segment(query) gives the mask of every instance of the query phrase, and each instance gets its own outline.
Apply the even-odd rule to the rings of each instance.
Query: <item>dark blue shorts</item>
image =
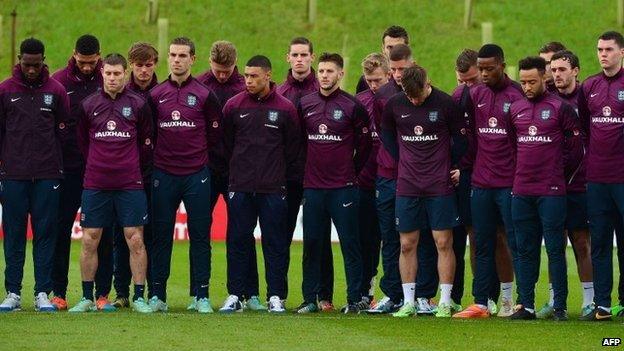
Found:
[[[81,226],[89,228],[102,228],[111,226],[117,224],[122,227],[144,226],[148,221],[147,202],[144,190],[91,190],[85,189],[82,194],[81,211]]]
[[[402,233],[429,228],[433,230],[442,230],[451,229],[459,224],[459,216],[457,212],[457,208],[455,195],[419,197],[417,196],[396,196],[396,222],[397,230]]]
[[[587,203],[587,193],[571,193],[567,195],[567,212],[565,224],[565,229],[569,230],[586,229],[588,228]]]

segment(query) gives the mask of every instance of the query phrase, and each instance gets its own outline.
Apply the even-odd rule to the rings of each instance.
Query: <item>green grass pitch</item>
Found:
[[[0,350],[86,350],[135,350],[139,349],[184,350],[448,350],[509,350],[528,349],[551,350],[584,350],[601,348],[603,337],[624,337],[624,329],[621,318],[605,323],[577,322],[581,302],[580,287],[571,249],[568,251],[569,301],[570,321],[559,323],[548,321],[516,322],[499,318],[484,320],[467,321],[419,317],[398,320],[390,316],[346,315],[335,313],[270,315],[266,313],[247,312],[230,315],[199,315],[185,310],[188,299],[188,244],[182,241],[175,244],[168,292],[170,312],[165,314],[140,315],[126,309],[113,313],[93,313],[74,315],[63,312],[52,314],[34,313],[31,294],[33,288],[31,246],[29,241],[23,291],[23,312],[0,314]],[[227,295],[225,274],[226,270],[224,243],[214,243],[213,248],[212,275],[210,293],[213,306],[218,308]],[[301,266],[302,244],[294,243],[291,250],[292,256],[289,278],[290,295],[286,304],[290,310],[301,302]],[[68,296],[71,307],[80,297],[79,242],[73,242]],[[344,272],[339,247],[334,245],[336,279],[334,300],[337,307],[345,302]],[[540,280],[537,291],[537,305],[543,304],[547,300],[546,264],[544,252]],[[471,303],[471,271],[467,268],[463,305]],[[265,291],[262,261],[259,257],[260,288],[261,294]]]

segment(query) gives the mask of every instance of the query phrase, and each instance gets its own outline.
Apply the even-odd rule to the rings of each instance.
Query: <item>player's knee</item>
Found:
[[[402,236],[400,244],[401,250],[401,254],[410,254],[415,252],[417,248],[418,243],[417,239],[411,238],[403,238]]]
[[[453,240],[452,236],[440,236],[436,238],[435,239],[436,247],[439,252],[446,252],[452,250],[453,246]]]

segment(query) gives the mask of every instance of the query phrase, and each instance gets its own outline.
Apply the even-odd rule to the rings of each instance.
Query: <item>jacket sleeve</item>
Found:
[[[153,101],[155,100],[151,93],[147,95],[147,107],[149,108],[150,112],[150,116],[152,120],[152,133],[151,138],[152,148],[154,149],[156,148],[158,129],[158,111],[156,103]]]
[[[1,90],[0,93],[0,150],[1,150],[5,136],[6,130],[6,112],[4,104],[4,94]],[[3,160],[1,158],[0,161],[0,166]]]
[[[286,170],[286,176],[293,174],[302,174],[302,166],[299,161],[301,156],[302,142],[302,135],[299,117],[296,109],[292,106],[288,111],[288,115],[285,122],[284,138],[285,146]]]
[[[370,154],[372,147],[372,140],[370,128],[370,118],[364,106],[358,101],[356,101],[353,118],[354,133],[354,149],[355,147],[354,162],[355,170],[357,175],[362,170]]]
[[[465,152],[459,161],[458,165],[460,169],[472,169],[476,157],[477,147],[477,134],[475,118],[475,111],[472,96],[469,88],[465,89],[461,99],[460,106],[463,111],[464,115],[466,142],[466,148]]]
[[[579,122],[582,130],[587,137],[586,142],[589,145],[590,127],[590,113],[588,105],[586,96],[584,92],[584,84],[580,86],[577,99],[578,112]]]
[[[514,118],[514,113],[512,112],[512,108],[510,108],[509,112],[505,113],[504,116],[507,135],[509,141],[511,146],[512,146],[514,157],[515,159],[517,152],[517,132],[514,123],[513,124]]]
[[[460,159],[465,155],[467,146],[466,127],[466,123],[465,114],[458,104],[452,102],[448,104],[447,108],[449,120],[448,119],[449,130],[452,139],[451,156],[453,167],[459,167]]]
[[[564,167],[564,171],[566,180],[570,179],[576,171],[580,168],[584,156],[583,133],[581,131],[580,121],[576,113],[571,105],[564,103],[560,108],[560,121],[562,130],[565,138],[563,155]]]
[[[224,147],[224,157],[228,166],[232,156],[234,144],[234,137],[235,133],[234,126],[234,119],[232,118],[233,110],[232,104],[230,99],[225,105],[222,112],[222,144]]]
[[[295,112],[295,116],[298,122],[299,130],[298,128],[299,145],[298,154],[296,158],[292,173],[287,173],[287,181],[295,183],[302,183],[304,176],[307,153],[307,135],[305,123],[304,116],[303,108],[300,101],[296,104]]]
[[[206,127],[206,131],[207,145],[209,150],[219,142],[222,137],[222,126],[221,126],[223,118],[222,107],[218,99],[214,93],[211,90],[204,104],[204,108],[203,110],[205,119]]]
[[[89,128],[90,126],[89,117],[84,109],[84,105],[82,103],[78,105],[76,117],[77,119],[77,138],[78,146],[86,162],[88,156],[89,144],[90,140],[89,135]]]
[[[152,145],[153,125],[152,110],[147,102],[144,103],[139,112],[137,123],[137,141],[139,149],[139,153],[141,169],[145,175],[145,170],[149,169],[149,164],[152,160],[153,144]]]
[[[394,159],[398,161],[399,159],[399,146],[397,140],[397,136],[396,125],[390,104],[386,103],[382,113],[380,135],[379,135],[382,142],[383,146]]]

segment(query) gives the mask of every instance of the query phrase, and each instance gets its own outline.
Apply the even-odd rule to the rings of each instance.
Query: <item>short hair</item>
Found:
[[[546,68],[546,61],[544,58],[537,56],[530,56],[520,60],[518,64],[519,70],[528,70],[537,69],[540,73],[544,73]]]
[[[500,62],[504,62],[504,54],[503,49],[499,46],[495,44],[484,44],[480,49],[478,53],[478,58],[494,58],[498,60]]]
[[[560,59],[568,62],[573,70],[575,68],[580,68],[580,65],[578,57],[572,52],[568,50],[562,50],[557,52],[552,56],[551,61],[552,63],[552,61]]]
[[[31,37],[21,42],[20,47],[20,55],[27,54],[31,54],[35,55],[40,54],[43,56],[45,52],[45,48],[43,42],[35,38]]]
[[[136,42],[130,47],[128,54],[128,61],[131,63],[142,62],[146,62],[152,60],[156,63],[158,60],[158,51],[150,44],[146,42]]]
[[[194,42],[190,39],[186,37],[176,37],[178,38],[174,38],[171,42],[170,45],[184,45],[189,47],[190,56],[191,55],[195,55],[195,46]]]
[[[608,31],[599,36],[599,40],[614,40],[616,43],[620,48],[624,48],[624,38],[621,33],[620,33],[616,31]]]
[[[461,73],[465,73],[472,67],[477,66],[477,60],[478,54],[475,50],[469,49],[464,49],[459,55],[456,60],[456,71]]]
[[[247,67],[259,67],[266,71],[271,71],[272,69],[271,63],[268,57],[261,55],[256,55],[249,59],[246,64]]]
[[[382,44],[384,41],[385,37],[399,38],[403,38],[404,39],[406,44],[409,44],[409,36],[405,28],[404,28],[400,26],[395,25],[388,27],[384,32],[382,36]]]
[[[308,39],[304,37],[297,37],[292,39],[289,45],[289,52],[292,45],[298,45],[296,44],[304,45],[308,45],[310,53],[311,55],[313,52],[313,46],[312,42]]]
[[[342,57],[342,56],[337,53],[331,53],[323,52],[319,58],[319,63],[324,62],[331,62],[335,64],[342,69],[344,68],[344,61]]]
[[[412,52],[409,46],[408,46],[404,44],[400,44],[393,46],[393,47],[390,51],[389,56],[389,60],[391,61],[412,60]]]
[[[387,59],[383,54],[379,53],[371,53],[365,57],[365,58],[362,62],[362,67],[365,74],[372,74],[376,69],[381,68],[384,73],[386,73],[389,71],[389,67]]]
[[[112,66],[117,65],[121,65],[125,71],[127,68],[127,62],[125,58],[121,54],[117,53],[111,53],[104,57],[103,61],[102,59],[102,64],[105,65],[107,64]]]
[[[405,69],[402,74],[401,80],[401,84],[406,94],[410,97],[417,97],[422,92],[425,87],[428,80],[428,76],[426,70],[422,67],[418,65],[413,66]]]
[[[553,52],[553,53],[568,49],[561,42],[553,41],[545,44],[540,48],[539,52],[540,54],[545,53],[549,53]]]
[[[214,63],[226,66],[233,66],[236,62],[237,56],[237,52],[236,48],[232,42],[226,41],[220,40],[222,41],[216,41],[212,44],[210,54],[210,58]]]
[[[82,55],[92,55],[100,53],[100,44],[98,39],[94,36],[90,34],[81,35],[77,40],[75,44],[75,52]]]

